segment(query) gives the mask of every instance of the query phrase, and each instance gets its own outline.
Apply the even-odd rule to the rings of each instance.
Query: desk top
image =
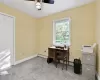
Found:
[[[53,46],[48,48],[57,49],[58,49],[62,50],[64,49],[56,48],[55,46]],[[64,48],[65,51],[66,50],[68,50],[68,48]]]

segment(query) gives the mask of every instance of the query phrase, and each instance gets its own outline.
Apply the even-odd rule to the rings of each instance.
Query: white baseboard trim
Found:
[[[40,54],[37,55],[37,56],[45,58],[48,58],[48,56]]]
[[[14,65],[16,65],[26,61],[31,59],[37,57],[37,54],[34,55],[29,57],[18,61],[16,61]]]

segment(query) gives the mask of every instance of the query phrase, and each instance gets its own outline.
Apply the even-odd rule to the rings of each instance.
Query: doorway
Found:
[[[0,12],[0,70],[4,70],[8,68],[12,65],[14,65],[15,59],[15,17],[5,14]]]

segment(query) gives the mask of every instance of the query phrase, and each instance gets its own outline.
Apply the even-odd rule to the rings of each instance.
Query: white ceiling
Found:
[[[55,2],[55,4],[42,4],[43,6],[41,11],[39,11],[35,8],[35,4],[32,0],[32,3],[31,1],[19,0],[0,0],[0,2],[1,2],[10,6],[17,9],[22,11],[34,17],[38,18],[52,14],[58,12],[70,9],[76,7],[90,3],[94,1],[96,0],[54,0]]]

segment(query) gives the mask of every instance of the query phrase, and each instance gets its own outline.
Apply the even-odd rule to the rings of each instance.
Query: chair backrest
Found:
[[[66,55],[71,53],[68,51],[71,49],[68,47],[67,46],[68,50],[64,50],[64,48],[60,48],[62,49],[58,48],[56,50],[56,57],[59,56],[63,58],[68,56]]]
[[[64,59],[65,56],[66,58],[66,54],[65,50],[60,49],[56,49],[56,53],[55,57],[57,58]]]
[[[70,48],[69,46],[67,52],[70,53]]]

